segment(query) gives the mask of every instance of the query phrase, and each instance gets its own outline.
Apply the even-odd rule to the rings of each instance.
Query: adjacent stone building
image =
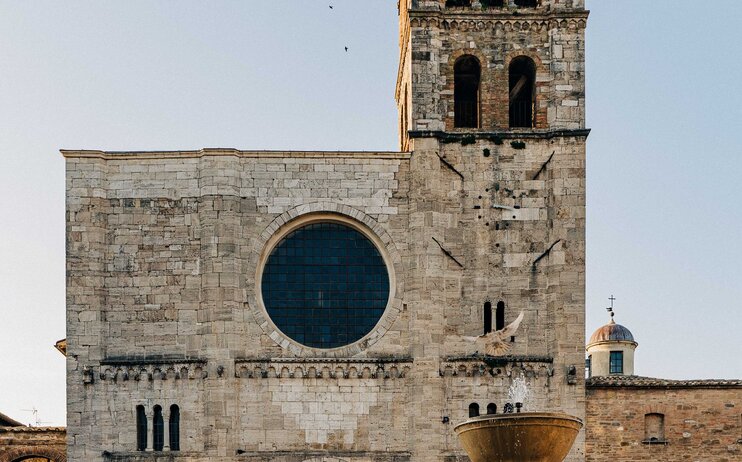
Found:
[[[149,152],[63,151],[67,167],[67,274],[68,456],[70,461],[121,460],[260,461],[457,461],[465,459],[452,427],[478,409],[503,409],[512,380],[525,377],[531,390],[530,408],[585,417],[584,359],[585,203],[584,31],[588,14],[582,0],[496,1],[404,0],[400,2],[400,65],[396,93],[399,109],[400,150],[396,152],[271,152],[225,149]],[[525,318],[506,358],[485,358],[470,337],[501,328],[523,311]],[[584,461],[585,439],[582,431],[568,461]]]
[[[66,462],[66,446],[65,429],[61,427],[34,427],[26,426],[0,412],[0,462]]]
[[[637,344],[628,328],[615,323],[612,318],[610,323],[596,330],[587,346],[589,377],[587,382],[586,441],[586,460],[590,462],[617,462],[658,461],[669,462],[702,461],[729,462],[742,460],[742,380],[671,380],[634,376],[634,354]]]

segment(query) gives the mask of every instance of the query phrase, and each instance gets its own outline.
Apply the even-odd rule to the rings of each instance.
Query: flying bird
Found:
[[[333,6],[331,5],[328,6],[330,7],[328,8],[333,9]]]
[[[345,50],[347,53],[349,49],[346,45]]]
[[[521,322],[524,317],[524,312],[520,312],[520,313],[516,320],[504,328],[500,330],[492,332],[475,337],[464,337],[465,340],[471,342],[475,342],[479,344],[483,343],[485,354],[492,356],[500,356],[506,354],[510,349],[510,339],[517,331]]]

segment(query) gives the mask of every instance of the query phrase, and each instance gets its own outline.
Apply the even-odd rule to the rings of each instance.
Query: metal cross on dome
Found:
[[[616,299],[612,294],[609,298],[611,305],[610,307],[606,308],[611,317],[611,320],[613,320],[614,314],[614,302]]]

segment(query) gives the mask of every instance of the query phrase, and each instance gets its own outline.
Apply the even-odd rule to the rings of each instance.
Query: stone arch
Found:
[[[332,202],[315,202],[294,207],[275,218],[264,230],[254,244],[248,260],[248,274],[254,275],[254,282],[248,281],[248,285],[256,288],[247,295],[247,307],[264,333],[276,343],[297,357],[347,357],[357,355],[378,341],[392,326],[402,310],[402,295],[404,291],[404,273],[401,256],[392,239],[384,227],[371,217],[359,210],[349,206]],[[388,261],[390,284],[393,288],[390,292],[390,300],[383,315],[372,331],[361,339],[349,345],[332,349],[322,349],[309,347],[296,342],[280,332],[270,319],[262,303],[259,291],[261,266],[270,245],[270,241],[280,234],[281,230],[311,219],[340,221],[356,227],[373,240],[381,252],[384,259]]]
[[[502,69],[498,70],[496,78],[498,81],[503,82],[494,98],[502,108],[509,108],[510,104],[510,87],[509,82],[511,65],[515,60],[527,58],[531,60],[535,68],[535,72],[533,86],[534,108],[533,119],[533,129],[543,129],[548,128],[547,117],[547,99],[543,93],[549,79],[549,69],[544,66],[542,59],[536,51],[525,49],[509,51],[504,57]],[[498,121],[501,128],[510,128],[510,117],[509,110],[502,113]]]
[[[477,48],[466,48],[452,51],[448,56],[448,60],[442,60],[440,69],[441,75],[445,76],[445,94],[450,96],[442,97],[447,106],[444,113],[444,118],[447,130],[453,130],[455,127],[455,71],[456,63],[466,56],[471,56],[478,60],[480,73],[479,78],[478,101],[479,105],[478,110],[479,115],[478,126],[479,129],[485,129],[491,125],[491,120],[489,115],[491,110],[490,103],[492,91],[492,81],[489,77],[490,62],[484,54]]]
[[[480,109],[482,66],[481,61],[473,55],[469,54],[465,54],[457,59],[454,65],[454,128],[472,128],[477,129],[480,125]]]
[[[667,415],[668,411],[667,406],[661,403],[650,403],[652,404],[647,404],[642,407],[643,414],[658,414]]]
[[[46,458],[53,462],[67,462],[66,451],[62,449],[39,447],[22,447],[13,449],[3,454],[0,452],[0,462],[20,462],[32,458]]]

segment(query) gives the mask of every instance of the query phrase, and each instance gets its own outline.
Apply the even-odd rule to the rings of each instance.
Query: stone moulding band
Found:
[[[255,451],[237,450],[237,460],[259,462],[346,462],[352,460],[364,460],[374,462],[408,462],[411,458],[411,453],[407,451],[305,451]]]
[[[553,375],[553,358],[548,356],[514,356],[492,357],[481,355],[476,356],[450,357],[441,361],[439,372],[440,377],[456,377],[491,376],[498,376],[504,374],[510,376],[515,371],[521,371],[526,377],[535,377],[542,376],[549,377]]]
[[[411,358],[381,358],[348,360],[320,358],[312,358],[299,360],[287,359],[235,359],[235,377],[263,379],[272,378],[338,378],[353,379],[368,378],[399,379],[404,378],[408,375],[413,362]]]
[[[193,158],[227,156],[246,158],[336,158],[408,160],[412,153],[406,152],[386,151],[382,152],[364,151],[266,151],[250,150],[246,151],[230,148],[205,148],[200,150],[178,151],[133,151],[129,152],[121,151],[77,150],[59,150],[64,158],[87,158],[109,160],[129,160]]]
[[[562,137],[588,137],[591,131],[590,129],[566,129],[562,130],[546,130],[508,131],[486,131],[450,132],[431,130],[414,130],[408,132],[410,137],[414,139],[423,138],[436,138],[445,143],[461,142],[466,137],[473,137],[478,140],[489,141],[509,139],[550,139]]]
[[[128,359],[126,360],[103,360],[101,364],[99,377],[101,381],[112,381],[112,382],[133,380],[138,381],[143,380],[150,381],[159,380],[204,379],[208,377],[206,366],[208,362],[204,359],[194,359],[178,360],[170,359],[146,360]],[[86,380],[86,383],[92,383],[92,380]]]
[[[516,17],[509,11],[498,12],[489,9],[476,13],[468,11],[464,12],[447,11],[443,13],[438,11],[422,10],[409,10],[410,27],[445,27],[450,29],[477,30],[483,30],[495,28],[509,28],[521,31],[524,27],[531,28],[539,28],[586,29],[589,11],[584,10],[578,11],[553,13],[548,15],[538,14],[521,13]]]

